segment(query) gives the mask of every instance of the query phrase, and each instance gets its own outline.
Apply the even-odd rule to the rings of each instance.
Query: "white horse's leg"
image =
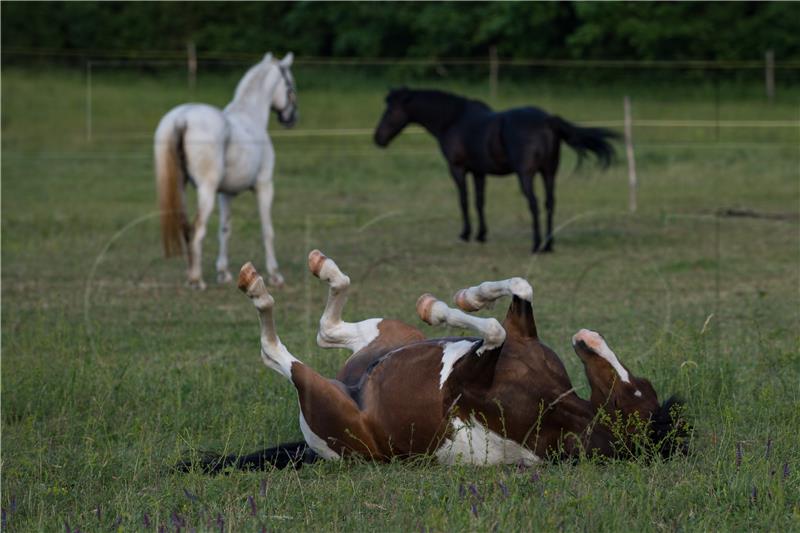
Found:
[[[480,334],[484,340],[483,344],[476,352],[480,355],[483,351],[493,349],[503,344],[506,337],[506,331],[495,318],[480,318],[469,315],[457,309],[450,308],[443,302],[437,299],[433,295],[426,293],[419,297],[416,307],[418,314],[422,320],[431,325],[445,324],[462,328],[470,329]]]
[[[190,248],[191,246],[190,262],[188,274],[188,282],[191,287],[198,289],[203,290],[206,286],[202,278],[202,241],[205,236],[207,223],[214,207],[215,189],[213,186],[202,182],[198,186],[197,192],[198,206]]]
[[[261,220],[262,234],[265,250],[267,271],[269,276],[269,281],[270,285],[278,287],[284,284],[284,277],[279,273],[278,265],[274,248],[274,232],[271,217],[271,210],[274,193],[274,189],[271,170],[267,179],[259,179],[256,185],[256,192]]]
[[[341,348],[348,349],[355,353],[366,346],[379,335],[378,325],[383,319],[374,318],[355,323],[350,323],[342,321],[342,312],[347,299],[347,294],[350,284],[350,278],[341,271],[334,261],[318,250],[313,250],[309,253],[308,262],[310,272],[329,285],[328,299],[323,313],[320,319],[317,337],[317,344],[324,348]]]
[[[217,280],[220,283],[227,283],[233,280],[228,267],[228,242],[231,232],[231,212],[230,205],[231,197],[224,193],[219,193],[218,198],[220,223],[219,228],[219,254],[216,262]]]
[[[485,307],[491,307],[494,301],[504,296],[515,296],[532,303],[532,299],[533,291],[531,285],[522,278],[516,277],[505,280],[484,282],[477,286],[472,287],[459,290],[454,296],[454,301],[458,307],[464,311],[470,312],[479,310]]]

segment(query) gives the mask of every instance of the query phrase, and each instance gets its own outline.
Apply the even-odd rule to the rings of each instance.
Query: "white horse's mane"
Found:
[[[263,60],[250,68],[237,85],[234,96],[231,104],[244,100],[255,90],[258,92],[263,92],[263,87],[266,77],[269,72],[271,67],[275,66],[275,62],[272,58],[272,54],[267,54]]]

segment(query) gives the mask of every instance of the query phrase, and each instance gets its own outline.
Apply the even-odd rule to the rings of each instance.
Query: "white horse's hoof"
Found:
[[[218,271],[217,274],[217,282],[221,284],[226,284],[232,282],[233,278],[232,279],[232,275],[229,270],[225,270],[223,271]]]
[[[269,274],[269,285],[273,287],[278,288],[282,287],[285,283],[283,276],[278,272],[273,273]]]
[[[205,282],[200,279],[196,280],[188,280],[187,282],[187,286],[192,289],[202,291],[206,289],[206,285]]]

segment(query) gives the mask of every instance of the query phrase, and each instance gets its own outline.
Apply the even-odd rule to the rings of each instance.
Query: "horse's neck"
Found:
[[[467,102],[460,98],[442,94],[433,96],[421,95],[414,99],[409,106],[409,117],[411,121],[419,124],[437,138],[442,136],[456,119],[463,114]]]
[[[268,124],[272,97],[274,91],[277,85],[278,79],[272,66],[258,65],[248,72],[238,85],[233,100],[225,107],[225,114],[238,114],[254,122],[260,127],[266,128]]]

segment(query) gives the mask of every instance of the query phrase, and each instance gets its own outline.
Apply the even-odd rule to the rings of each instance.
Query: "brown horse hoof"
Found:
[[[431,293],[425,293],[418,298],[416,305],[416,309],[419,316],[423,321],[431,325],[435,325],[431,320],[431,312],[433,305],[438,301]]]
[[[258,273],[252,262],[247,262],[241,267],[238,279],[237,286],[241,291],[246,293],[251,284],[256,281],[259,277]]]
[[[462,310],[466,312],[472,312],[480,310],[482,307],[470,301],[468,297],[468,289],[461,289],[455,294],[454,299],[457,306]]]
[[[313,249],[309,254],[308,259],[308,265],[309,269],[314,276],[320,278],[320,272],[324,263],[328,258],[322,252],[317,249]]]

